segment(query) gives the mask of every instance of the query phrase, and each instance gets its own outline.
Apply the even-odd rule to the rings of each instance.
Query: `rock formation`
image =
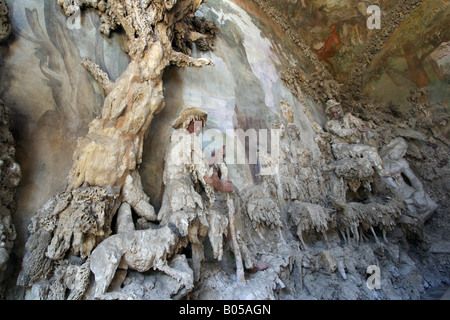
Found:
[[[0,2],[0,42],[2,42],[8,38],[10,36],[11,32],[11,26],[8,15],[8,8],[5,2],[3,0],[1,1]]]
[[[422,1],[418,0],[406,0],[402,1],[399,1],[396,5],[383,20],[383,29],[375,30],[374,31],[366,42],[363,49],[359,53],[357,57],[355,57],[355,63],[351,72],[347,83],[342,93],[344,96],[347,95],[346,100],[348,101],[359,98],[362,90],[363,78],[365,72],[368,66],[374,57],[380,50],[383,44],[389,37],[393,33],[396,28]]]
[[[1,138],[0,149],[0,173],[1,171],[0,182],[1,189],[0,196],[0,283],[0,297],[3,297],[4,291],[4,281],[3,276],[7,268],[10,255],[16,236],[16,231],[13,222],[13,216],[16,210],[15,192],[22,177],[20,165],[15,160],[15,141],[10,131],[11,126],[12,116],[10,109],[0,100],[0,134]]]
[[[15,161],[16,145],[15,140],[11,132],[13,117],[11,109],[0,99],[0,198],[0,290],[0,298],[4,298],[5,284],[4,275],[6,271],[16,235],[16,230],[13,221],[13,216],[16,210],[16,204],[15,193],[22,176],[20,165]],[[11,26],[8,15],[8,9],[4,1],[0,1],[0,43],[7,39],[11,32]]]
[[[87,91],[88,78],[79,72],[69,73],[74,61],[54,62],[62,56],[58,43],[65,38],[61,31],[47,40],[45,28],[58,27],[39,19],[38,9],[24,11],[34,36],[20,35],[48,55],[38,55],[39,70],[49,82],[57,110],[67,122],[72,135],[81,130],[65,185],[40,207],[29,220],[25,251],[17,277],[17,286],[24,289],[23,299],[61,300],[100,299],[418,299],[427,287],[448,284],[448,186],[449,176],[448,113],[445,105],[436,106],[427,87],[412,91],[405,108],[363,95],[363,75],[386,41],[421,1],[399,1],[384,17],[385,29],[371,33],[365,46],[357,53],[346,83],[337,82],[338,67],[331,74],[302,35],[271,1],[255,0],[244,5],[233,1],[211,1],[211,7],[203,10],[203,0],[60,0],[56,1],[68,18],[93,12],[99,16],[99,32],[106,37],[122,32],[125,40],[122,46],[131,62],[115,81],[105,69],[91,59],[78,57],[79,62],[104,93],[103,106],[98,114],[85,102],[93,97],[86,92],[77,107],[61,108],[68,96],[79,97],[76,89],[62,80],[63,75],[79,79],[80,91]],[[1,166],[0,275],[4,272],[16,233],[11,217],[15,210],[13,194],[21,177],[20,168],[14,160],[14,141],[10,132],[10,111],[0,103],[2,124]],[[270,136],[270,149],[263,146],[261,134],[255,142],[257,163],[236,164],[228,162],[229,144],[222,144],[218,134],[208,155],[203,134],[211,124],[227,130],[222,136],[237,142],[228,129],[270,129],[280,134]],[[378,290],[367,284],[367,275],[374,267],[383,270]],[[252,22],[258,19],[275,31],[266,39]],[[91,120],[86,135],[79,124],[69,123],[78,116]],[[145,167],[144,151],[149,158],[163,158],[158,167]],[[144,187],[150,185],[162,195],[151,199]],[[315,7],[299,0],[299,14]],[[204,86],[209,95],[198,96],[192,86]],[[152,148],[144,149],[146,137],[153,136]],[[182,77],[199,82],[189,86],[181,81]],[[265,45],[241,33],[245,29]],[[243,63],[226,59],[228,52]],[[332,33],[344,32],[334,23]],[[334,2],[323,1],[330,12]],[[0,13],[4,12],[5,3],[0,0]],[[172,109],[167,111],[166,100],[170,100]],[[160,176],[161,185],[151,178]],[[211,73],[206,83],[199,81]]]
[[[194,14],[202,1],[160,1],[139,3],[132,1],[57,1],[68,17],[85,7],[91,7],[99,14],[102,21],[100,31],[107,36],[120,25],[124,29],[128,39],[127,48],[131,61],[124,73],[114,83],[93,61],[84,61],[82,66],[103,86],[106,96],[101,115],[90,123],[88,135],[79,139],[73,158],[73,165],[67,178],[67,189],[51,199],[38,213],[29,229],[31,234],[27,243],[28,251],[18,283],[22,285],[32,286],[36,281],[45,280],[52,273],[53,261],[66,260],[66,254],[70,253],[84,260],[89,257],[95,246],[111,233],[111,221],[121,202],[129,203],[140,216],[148,221],[156,220],[155,212],[142,188],[139,174],[137,169],[142,160],[143,141],[149,130],[152,118],[164,108],[164,101],[162,75],[168,65],[201,67],[212,64],[208,59],[194,59],[187,55],[193,42],[200,42],[204,49],[211,48],[214,34],[218,31],[212,26],[194,20]],[[31,244],[43,236],[47,239],[48,249],[41,247],[46,245],[39,241],[37,248]],[[37,275],[35,267],[48,266]]]

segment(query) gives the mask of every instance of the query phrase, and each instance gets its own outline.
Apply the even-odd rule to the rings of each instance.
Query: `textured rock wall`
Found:
[[[0,1],[0,42],[1,42],[5,40],[10,36],[11,32],[11,25],[9,21],[8,12],[8,7],[7,7],[5,2],[4,1]]]
[[[202,43],[192,46],[181,37],[175,46],[195,58],[209,58],[215,66],[201,69],[168,68],[163,77],[165,107],[152,121],[139,168],[143,188],[158,213],[165,189],[163,184],[164,156],[172,132],[171,125],[181,111],[196,106],[208,112],[207,129],[215,128],[224,133],[228,129],[281,129],[282,160],[275,175],[261,176],[261,169],[271,164],[270,156],[260,153],[258,165],[228,165],[228,178],[234,183],[235,231],[240,250],[239,256],[230,235],[222,238],[229,211],[229,198],[217,192],[214,211],[197,226],[200,234],[208,227],[211,231],[200,255],[177,240],[180,230],[137,219],[135,204],[117,208],[119,196],[113,186],[92,187],[87,184],[73,190],[64,190],[77,139],[87,134],[89,122],[100,115],[105,96],[110,93],[107,79],[94,72],[95,81],[81,65],[84,57],[93,60],[114,82],[129,64],[126,36],[123,32],[111,32],[112,38],[101,37],[97,29],[107,34],[114,29],[114,20],[100,20],[92,11],[82,11],[79,29],[69,22],[55,1],[44,4],[24,0],[8,2],[14,30],[8,48],[2,47],[1,96],[12,109],[18,149],[17,156],[24,176],[17,192],[18,205],[14,220],[17,232],[13,278],[18,276],[15,298],[40,299],[92,299],[99,290],[89,271],[107,270],[113,277],[106,299],[194,298],[204,299],[417,299],[426,287],[444,284],[449,275],[446,231],[448,227],[448,191],[445,187],[448,177],[448,148],[433,121],[418,117],[418,125],[387,107],[361,98],[358,103],[343,99],[358,111],[359,120],[347,115],[341,128],[335,131],[325,115],[328,100],[341,98],[339,85],[286,20],[266,1],[209,1],[199,8],[195,24],[199,31],[207,25],[201,19],[214,22],[221,34],[216,35],[214,50],[205,52]],[[410,213],[404,201],[422,199],[410,194],[404,199],[388,186],[379,173],[377,153],[395,137],[405,138],[409,147],[405,159],[423,184],[426,195],[439,204],[436,214],[425,225],[420,216]],[[150,259],[144,267],[129,260],[128,264],[141,272],[122,267],[114,274],[103,263],[120,263],[101,255],[120,251]],[[368,266],[378,266],[382,269],[381,290],[371,290],[366,285]],[[236,259],[240,256],[245,269],[245,284],[237,284]],[[412,110],[428,110],[420,98],[411,97]],[[126,236],[114,235],[117,221],[126,221]],[[162,262],[167,255],[167,263],[149,271],[153,257]],[[358,131],[350,139],[344,135],[357,127]],[[95,1],[96,8],[102,12],[104,1]],[[67,14],[69,1],[60,1]],[[89,256],[98,243],[102,244],[93,256]],[[137,237],[134,228],[142,230],[142,238]],[[156,244],[147,251],[145,241]],[[184,218],[174,215],[174,224]],[[89,70],[98,69],[87,61]],[[65,261],[54,266],[53,261]]]
[[[5,277],[11,252],[16,238],[16,230],[14,224],[13,218],[16,211],[16,204],[15,193],[22,176],[20,165],[15,160],[15,141],[10,131],[12,122],[12,115],[10,110],[0,99],[0,122],[1,126],[0,131],[1,140],[0,147],[0,163],[1,167],[0,186],[0,238],[0,297],[4,297],[7,276]],[[8,270],[9,277],[12,271]]]
[[[64,187],[67,173],[70,168],[77,138],[86,134],[89,122],[98,114],[104,99],[103,89],[89,75],[81,64],[82,58],[90,58],[107,71],[111,79],[116,79],[123,71],[130,60],[122,50],[123,35],[115,34],[110,38],[103,38],[98,31],[100,22],[94,13],[85,13],[80,21],[80,29],[66,27],[71,25],[56,3],[47,0],[43,5],[33,1],[8,1],[10,19],[13,21],[13,35],[9,41],[8,48],[2,47],[2,98],[13,111],[14,125],[13,129],[17,142],[17,157],[22,168],[25,179],[19,187],[18,202],[18,213],[15,223],[18,230],[17,247],[17,254],[22,257],[26,236],[26,228],[33,214],[57,191]]]
[[[15,161],[16,151],[16,145],[15,140],[11,132],[13,118],[11,110],[0,98],[0,190],[0,290],[0,300],[5,297],[6,288],[9,284],[6,278],[11,277],[13,265],[10,258],[15,239],[17,235],[13,219],[16,209],[16,202],[15,193],[22,176],[20,165]],[[0,3],[0,43],[6,41],[11,33],[11,26],[8,14],[8,8],[2,0]]]

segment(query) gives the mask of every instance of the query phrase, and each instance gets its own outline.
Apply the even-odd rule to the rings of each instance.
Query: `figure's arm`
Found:
[[[368,131],[368,129],[364,121],[361,119],[355,116],[350,113],[347,113],[344,117],[343,121],[345,125],[345,127],[350,128],[356,128],[356,130],[362,133]]]
[[[209,166],[202,148],[201,144],[196,136],[193,146],[193,152],[194,170],[197,176],[199,181],[204,185],[210,185],[216,190],[224,192],[232,192],[232,184],[230,180],[226,179],[220,179],[217,172],[213,172],[213,168]]]
[[[219,178],[217,173],[215,171],[210,177],[206,176],[204,176],[204,181],[208,184],[213,186],[216,190],[224,192],[229,193],[233,191],[232,186],[232,182],[228,179],[221,179]]]
[[[420,192],[424,192],[424,188],[423,184],[410,168],[408,163],[407,160],[403,159],[403,169],[402,173],[408,178],[412,186],[415,190]]]
[[[340,125],[335,123],[335,120],[330,120],[326,125],[326,129],[331,133],[342,138],[345,138],[353,136],[355,134],[355,130],[350,128],[346,128]]]

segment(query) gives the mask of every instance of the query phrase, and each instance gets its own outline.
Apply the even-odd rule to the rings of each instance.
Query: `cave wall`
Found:
[[[114,32],[110,39],[98,33],[99,19],[92,11],[81,15],[79,30],[74,23],[62,14],[59,6],[51,2],[23,1],[7,2],[15,36],[2,49],[2,97],[14,112],[14,124],[13,131],[18,140],[17,157],[23,169],[24,177],[17,194],[18,212],[15,222],[20,231],[17,240],[17,253],[21,257],[26,236],[26,228],[31,217],[55,191],[64,187],[77,139],[86,133],[88,123],[98,114],[104,98],[104,92],[80,64],[81,59],[86,57],[96,62],[106,71],[112,80],[116,79],[127,66],[129,59],[121,47],[123,34]],[[322,108],[307,98],[301,103],[292,94],[281,81],[281,74],[288,67],[301,65],[303,72],[310,73],[314,69],[298,48],[290,42],[283,40],[283,32],[258,7],[250,3],[209,1],[198,14],[216,22],[222,31],[217,40],[215,51],[207,53],[194,51],[194,56],[211,58],[217,66],[211,69],[197,70],[172,68],[165,76],[165,88],[166,108],[156,117],[145,146],[144,159],[141,170],[144,188],[151,198],[151,203],[158,209],[162,196],[162,176],[164,152],[169,139],[171,124],[181,110],[193,106],[200,106],[209,113],[208,127],[225,132],[226,129],[270,129],[272,121],[280,117],[280,100],[288,101],[295,111],[295,121],[302,129],[303,137],[309,146],[314,149],[312,128],[303,110],[307,107],[319,123],[325,120]],[[257,181],[256,169],[249,166],[236,166],[231,177],[241,189]]]
[[[7,43],[2,44],[1,86],[1,96],[13,111],[14,124],[12,130],[17,139],[17,158],[21,165],[24,177],[17,193],[18,210],[14,220],[18,230],[16,250],[19,257],[23,256],[24,245],[27,234],[27,226],[31,218],[55,191],[62,189],[66,183],[67,172],[70,168],[77,138],[86,134],[89,122],[98,115],[104,99],[104,92],[80,64],[81,58],[87,57],[95,61],[106,70],[112,79],[116,79],[128,65],[129,59],[121,47],[121,34],[116,34],[109,38],[102,37],[98,32],[99,22],[98,16],[91,12],[81,16],[79,30],[62,13],[55,1],[7,1],[13,32]]]
[[[215,64],[214,68],[194,69],[170,69],[165,76],[166,107],[155,119],[152,130],[145,145],[144,158],[141,171],[145,191],[150,195],[152,203],[157,207],[162,196],[161,191],[162,173],[164,162],[164,152],[154,152],[155,148],[159,148],[167,142],[172,129],[170,125],[180,111],[188,107],[197,106],[208,112],[208,120],[206,129],[216,129],[224,134],[224,144],[226,130],[271,129],[273,121],[281,118],[281,101],[287,101],[294,111],[295,124],[302,130],[302,138],[313,154],[318,154],[317,147],[314,142],[314,133],[309,119],[305,114],[305,110],[315,116],[316,121],[323,123],[325,119],[322,106],[316,104],[307,96],[301,103],[284,84],[281,79],[283,71],[289,67],[300,66],[303,72],[311,74],[314,69],[310,62],[295,45],[283,38],[281,30],[254,4],[237,1],[209,1],[199,10],[198,15],[216,23],[221,32],[217,37],[214,50],[206,53],[194,50],[193,57],[209,57]],[[254,165],[230,165],[230,177],[240,190],[247,188],[260,180],[257,176],[259,169]],[[204,147],[211,144],[205,137]]]
[[[156,211],[160,206],[164,190],[162,182],[165,149],[168,145],[172,122],[182,110],[194,106],[200,107],[209,113],[207,129],[217,129],[223,132],[228,129],[270,129],[274,120],[282,120],[281,107],[286,102],[294,111],[294,123],[299,128],[301,141],[311,155],[313,162],[320,163],[322,154],[317,141],[317,125],[324,126],[326,121],[324,101],[308,95],[302,86],[286,76],[286,70],[293,70],[306,77],[305,84],[317,75],[317,64],[327,67],[324,63],[313,59],[302,48],[302,44],[316,50],[327,37],[329,24],[337,21],[344,46],[333,61],[337,70],[333,79],[342,84],[348,79],[353,62],[364,42],[371,36],[365,27],[364,4],[355,6],[353,1],[299,1],[287,7],[280,4],[293,2],[274,1],[275,7],[285,13],[292,27],[297,30],[303,43],[291,33],[286,37],[286,27],[268,15],[268,11],[257,5],[266,1],[210,0],[199,9],[198,15],[214,22],[222,32],[217,37],[214,51],[202,52],[194,48],[192,56],[210,58],[216,66],[200,69],[169,68],[164,77],[165,93],[165,108],[155,117],[145,144],[140,172],[144,189]],[[77,138],[86,135],[89,122],[98,115],[104,99],[104,91],[80,65],[81,58],[86,57],[96,62],[114,80],[124,71],[130,60],[124,52],[124,33],[116,32],[108,39],[98,33],[99,19],[93,12],[86,11],[80,16],[80,29],[74,20],[64,16],[56,1],[9,0],[8,4],[14,33],[6,44],[0,45],[1,63],[0,75],[1,79],[0,97],[12,110],[14,121],[12,130],[17,142],[16,158],[22,169],[23,177],[16,194],[17,208],[14,218],[17,234],[14,251],[17,269],[24,254],[28,223],[37,210],[57,191],[64,188]],[[401,293],[394,290],[399,285],[388,281],[383,298],[417,298],[423,281],[417,266],[405,252],[394,245],[338,249],[333,255],[346,253],[352,281],[343,284],[321,242],[318,247],[300,258],[305,262],[282,261],[272,247],[274,265],[281,266],[274,281],[296,263],[294,274],[308,269],[304,283],[311,293],[321,292],[320,287],[335,286],[335,291],[318,295],[319,298],[378,298],[377,293],[365,292],[362,296],[357,293],[365,274],[362,266],[354,264],[359,260],[366,265],[381,261],[395,261],[385,266],[412,280]],[[403,83],[392,85],[392,78],[378,70],[386,57],[390,57],[390,44],[396,41],[398,34],[394,34],[369,67],[370,75],[384,75],[364,80],[364,93],[383,101],[400,104],[399,113],[411,107],[407,97],[415,86]],[[431,77],[432,101],[437,103],[442,112],[448,113],[446,90],[441,89],[448,81],[448,45],[444,42],[429,56],[441,68],[442,74]],[[258,165],[236,165],[230,167],[229,177],[240,191],[262,183]],[[440,210],[436,223],[429,228],[432,233],[439,227],[448,228],[445,208]],[[208,281],[214,281],[211,276],[197,294],[197,298],[224,297],[217,293],[208,292]],[[449,164],[440,162],[447,153],[443,152],[437,157],[442,169],[437,175],[445,174]],[[300,295],[288,294],[277,297],[309,298],[308,294],[302,291]],[[383,1],[382,8],[387,11],[394,7],[394,1]],[[430,273],[427,280],[430,284],[439,283]],[[436,238],[437,246],[448,243],[446,239]],[[447,190],[432,194],[438,197],[445,197]],[[405,239],[399,230],[396,245]],[[437,269],[446,274],[448,267],[441,265]],[[449,254],[446,250],[437,248],[437,254]],[[422,144],[423,150],[433,149],[432,145]],[[443,189],[448,181],[444,178],[439,181]],[[323,275],[317,270],[335,269]],[[389,101],[394,91],[402,93]],[[340,293],[340,288],[348,288],[348,294]],[[272,292],[260,296],[274,298]],[[428,73],[434,64],[428,60]],[[424,158],[414,158],[420,163]],[[444,129],[443,137],[449,137]],[[445,12],[436,14],[446,17]]]
[[[363,94],[400,107],[404,110],[411,107],[406,98],[410,97],[410,92],[423,87],[427,87],[431,90],[429,98],[435,105],[435,112],[448,112],[448,90],[444,90],[449,78],[448,72],[449,58],[448,43],[450,37],[446,22],[449,18],[448,2],[440,0],[418,1],[409,1],[397,8],[399,14],[393,19],[390,13],[402,2],[389,0],[372,2],[351,0],[341,1],[330,0],[316,1],[281,1],[275,0],[274,5],[298,31],[302,38],[311,48],[320,49],[330,34],[329,27],[336,23],[342,46],[330,60],[336,71],[334,78],[342,84],[348,82],[358,60],[369,59],[363,70]],[[380,7],[381,34],[393,20],[399,19],[399,25],[382,45],[380,52],[369,50],[374,56],[361,55],[369,41],[378,31],[367,28],[367,22],[371,14],[366,11],[371,4]],[[414,6],[411,15],[405,13],[409,6]],[[416,63],[408,63],[408,58],[411,62],[416,56]]]

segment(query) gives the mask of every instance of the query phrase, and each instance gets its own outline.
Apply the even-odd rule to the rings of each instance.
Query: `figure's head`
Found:
[[[334,120],[338,120],[342,118],[344,114],[341,106],[340,103],[336,102],[336,101],[331,99],[326,103],[327,107],[325,111],[326,114],[328,118]]]
[[[192,120],[188,126],[187,130],[188,130],[190,134],[194,133],[198,136],[202,131],[203,127],[204,129],[205,124],[203,120]]]
[[[300,132],[298,128],[295,124],[291,123],[289,123],[287,129],[289,137],[293,140],[299,140],[300,138]]]
[[[336,32],[338,28],[337,24],[332,24],[329,28],[330,33]]]
[[[191,107],[182,111],[179,116],[172,125],[174,129],[185,129],[192,133],[200,134],[200,133],[206,125],[207,117],[207,113],[199,108],[195,107]]]

